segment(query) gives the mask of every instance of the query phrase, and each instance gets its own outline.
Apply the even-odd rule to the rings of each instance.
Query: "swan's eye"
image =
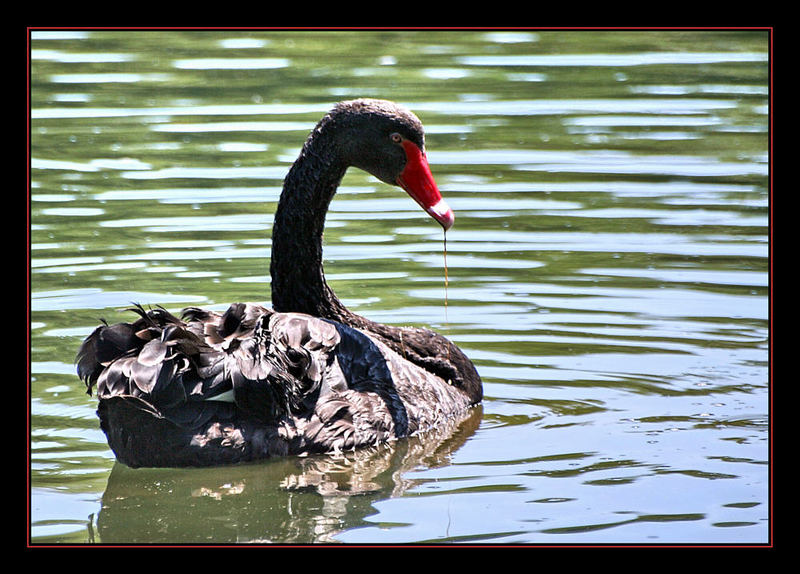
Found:
[[[403,139],[401,135],[400,134],[395,132],[390,135],[391,140],[396,143],[401,143]]]

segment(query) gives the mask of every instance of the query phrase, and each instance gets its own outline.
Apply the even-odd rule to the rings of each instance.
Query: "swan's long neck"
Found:
[[[298,159],[287,174],[274,221],[272,232],[272,249],[270,266],[272,305],[279,312],[302,312],[316,316],[337,319],[345,309],[325,282],[322,260],[322,242],[324,226],[329,204],[347,169],[347,165],[337,158],[337,150],[332,139],[323,132],[315,131],[307,141]]]
[[[365,329],[380,338],[402,356],[446,380],[463,387],[466,393],[477,402],[483,396],[480,378],[474,366],[453,343],[438,334],[422,329],[403,329],[376,323],[350,311],[340,302],[326,282],[322,262],[322,240],[325,221],[329,205],[349,165],[340,158],[339,150],[330,132],[317,128],[307,140],[299,157],[286,176],[272,230],[271,279],[272,307],[279,312],[301,312],[317,317],[332,319],[357,328]]]

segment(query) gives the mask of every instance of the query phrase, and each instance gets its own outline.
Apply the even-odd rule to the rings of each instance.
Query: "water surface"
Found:
[[[769,39],[767,31],[595,32],[537,31],[88,31],[32,31],[30,46],[30,329],[30,540],[34,543],[647,543],[761,544],[769,541]],[[460,424],[388,446],[341,456],[297,457],[217,469],[129,469],[114,461],[72,362],[76,349],[101,319],[128,320],[131,301],[177,311],[190,304],[222,309],[235,300],[268,302],[271,223],[283,178],[312,126],[335,101],[360,96],[389,98],[411,107],[425,123],[431,168],[457,219],[447,238],[448,287],[446,309],[441,229],[402,192],[352,169],[330,207],[324,248],[326,274],[337,293],[354,311],[384,323],[424,325],[446,333],[474,360],[486,384],[484,403]]]

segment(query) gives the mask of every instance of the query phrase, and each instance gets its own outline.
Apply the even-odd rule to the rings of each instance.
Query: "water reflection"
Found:
[[[93,541],[104,543],[296,543],[336,542],[336,533],[364,524],[364,518],[373,513],[375,501],[401,496],[421,480],[406,478],[406,473],[423,468],[438,468],[448,465],[451,457],[477,431],[483,411],[478,407],[451,425],[391,443],[334,456],[289,457],[260,463],[208,469],[131,469],[116,462],[112,470],[102,500]]]

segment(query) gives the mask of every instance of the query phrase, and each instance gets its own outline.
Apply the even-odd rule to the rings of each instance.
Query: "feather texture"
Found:
[[[135,306],[136,321],[97,328],[84,342],[77,356],[78,370],[90,393],[94,389],[100,401],[101,424],[117,457],[130,466],[153,465],[165,460],[170,465],[199,465],[242,461],[284,454],[345,450],[399,438],[430,427],[464,412],[471,404],[460,391],[430,373],[406,361],[378,340],[352,327],[298,313],[277,313],[261,305],[236,303],[221,313],[193,308],[185,309],[179,319],[162,308],[147,310]],[[233,403],[217,400],[232,394]]]

